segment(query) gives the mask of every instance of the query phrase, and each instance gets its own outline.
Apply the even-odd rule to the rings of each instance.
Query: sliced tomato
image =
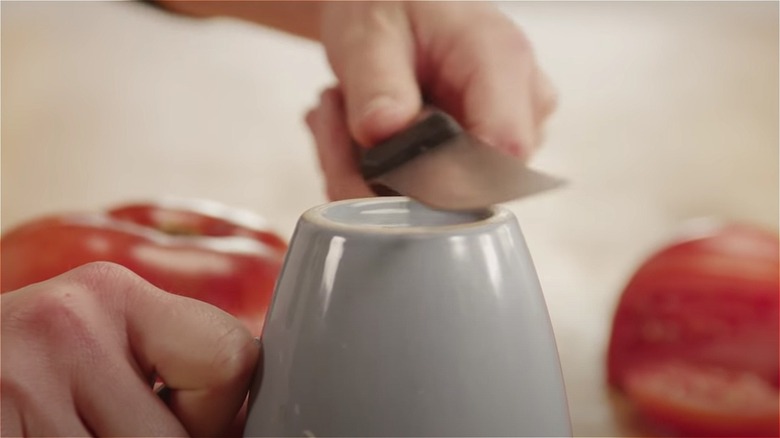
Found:
[[[678,362],[667,362],[633,369],[626,374],[625,391],[635,407],[642,415],[660,429],[672,434],[687,436],[776,437],[780,434],[780,394],[774,386],[750,372],[740,372],[712,366],[700,366]]]
[[[780,241],[776,233],[748,225],[729,224],[702,235],[677,241],[660,250],[642,264],[626,286],[615,314],[608,354],[609,383],[622,388],[627,373],[648,363],[669,360],[682,360],[688,363],[717,366],[740,371],[749,371],[777,386],[780,336]]]

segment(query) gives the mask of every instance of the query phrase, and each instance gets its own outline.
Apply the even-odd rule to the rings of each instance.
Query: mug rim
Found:
[[[395,235],[452,234],[458,232],[477,230],[487,227],[504,223],[512,217],[510,211],[500,206],[491,206],[477,211],[452,212],[430,209],[405,196],[385,196],[381,197],[358,198],[329,202],[309,209],[302,214],[302,219],[317,226],[333,230],[355,232],[366,234]],[[362,204],[367,208],[399,204],[399,202],[404,205],[412,206],[420,211],[427,211],[432,214],[447,215],[451,213],[455,215],[472,215],[476,219],[457,223],[438,225],[393,225],[369,223],[353,223],[337,220],[327,215],[328,210],[336,209],[351,205],[358,207]]]

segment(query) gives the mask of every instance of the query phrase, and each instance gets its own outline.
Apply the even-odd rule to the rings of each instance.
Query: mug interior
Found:
[[[474,225],[494,217],[497,212],[493,209],[486,209],[474,211],[442,211],[429,208],[417,202],[405,197],[383,197],[335,202],[315,209],[315,215],[333,224],[347,227],[397,229],[434,229],[445,227]]]

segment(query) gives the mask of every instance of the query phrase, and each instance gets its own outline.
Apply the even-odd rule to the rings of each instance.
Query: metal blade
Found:
[[[401,194],[412,198],[433,208],[445,210],[473,210],[485,208],[492,205],[525,197],[558,187],[564,184],[563,180],[529,168],[520,160],[501,152],[490,146],[482,143],[464,132],[450,140],[375,178],[373,180]]]

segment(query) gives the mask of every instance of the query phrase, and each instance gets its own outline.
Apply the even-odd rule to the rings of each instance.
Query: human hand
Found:
[[[351,137],[364,146],[370,146],[402,129],[418,115],[424,100],[451,114],[472,134],[489,144],[521,159],[528,159],[541,141],[543,125],[556,106],[556,96],[550,83],[537,65],[530,44],[520,29],[492,5],[480,2],[327,2],[321,8],[321,39],[340,84],[322,93],[319,104],[305,117],[314,137],[326,183],[328,197],[333,200],[374,195],[362,179],[356,164]]]
[[[244,402],[259,353],[251,335],[236,319],[208,304],[161,291],[126,269],[109,263],[94,263],[75,269],[55,278],[2,295],[2,376],[0,380],[2,417],[0,428],[3,436],[214,436],[228,432]],[[158,376],[170,391],[165,402],[152,391],[152,384]]]

